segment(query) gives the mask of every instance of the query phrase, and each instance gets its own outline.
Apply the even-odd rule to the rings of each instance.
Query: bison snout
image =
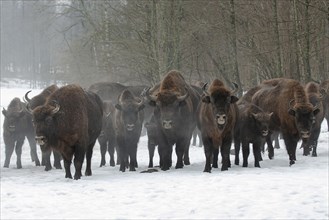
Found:
[[[45,144],[46,142],[46,137],[44,136],[36,136],[35,139],[38,145],[42,145],[41,146]]]
[[[310,136],[310,132],[308,131],[303,131],[299,132],[301,133],[301,138],[304,139],[308,139]]]
[[[264,136],[264,137],[268,135],[269,131],[267,130],[263,130],[262,132],[262,136]]]
[[[15,130],[15,125],[10,125],[8,128],[8,129],[10,132],[14,132]]]
[[[171,120],[163,120],[162,123],[163,128],[166,129],[171,129],[173,126],[173,124]]]
[[[222,125],[224,125],[226,122],[226,114],[217,114],[216,117],[217,124]]]
[[[135,124],[127,124],[126,126],[128,131],[130,131],[134,130]]]

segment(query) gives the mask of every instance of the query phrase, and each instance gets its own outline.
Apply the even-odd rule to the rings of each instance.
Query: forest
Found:
[[[297,79],[303,83],[311,81],[320,82],[329,78],[329,2],[325,0],[55,0],[5,0],[0,2],[1,10],[1,78],[19,78],[28,80],[32,88],[60,82],[67,83],[77,83],[85,86],[102,81],[119,82],[128,85],[155,85],[169,70],[176,69],[181,71],[187,81],[191,83],[198,81],[209,82],[217,77],[227,83],[234,82],[246,90],[266,79],[281,77]]]

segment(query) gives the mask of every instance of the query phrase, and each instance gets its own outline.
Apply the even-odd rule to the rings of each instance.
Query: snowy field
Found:
[[[205,158],[202,148],[191,146],[190,153],[191,165],[177,170],[172,168],[168,171],[161,171],[153,173],[139,173],[147,168],[148,162],[147,137],[143,136],[139,142],[138,159],[139,167],[136,172],[119,172],[119,166],[112,167],[108,165],[100,168],[100,152],[98,142],[95,146],[92,161],[92,169],[93,175],[88,177],[84,176],[79,180],[66,179],[64,170],[53,170],[46,172],[43,167],[36,167],[31,161],[27,140],[23,147],[22,163],[23,169],[16,169],[16,154],[12,155],[10,168],[3,168],[5,154],[2,126],[4,117],[1,113],[1,202],[0,219],[328,219],[328,172],[329,162],[328,157],[329,139],[326,122],[323,122],[318,147],[318,157],[302,156],[302,149],[298,147],[296,164],[290,167],[287,153],[281,140],[281,149],[275,149],[275,158],[271,160],[264,154],[260,169],[253,167],[253,155],[249,156],[249,168],[244,168],[233,164],[235,156],[231,156],[232,168],[222,173],[219,169],[213,169],[212,173],[203,173]],[[27,85],[11,84],[1,84],[1,109],[8,106],[9,102],[15,97],[22,98],[28,89]],[[30,97],[37,94],[42,90],[33,90]],[[176,161],[177,156],[173,155],[173,165]],[[158,155],[153,162],[158,165]],[[38,148],[39,160],[42,152]],[[74,168],[72,164],[71,169],[74,174]]]

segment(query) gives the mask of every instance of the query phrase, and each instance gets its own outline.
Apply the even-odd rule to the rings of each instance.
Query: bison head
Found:
[[[155,112],[155,114],[160,122],[163,129],[168,130],[175,128],[176,124],[174,123],[179,123],[179,119],[181,111],[180,112],[181,107],[186,105],[186,98],[190,95],[187,91],[182,95],[172,91],[164,91],[160,92],[156,95],[150,95],[147,90],[146,95],[147,99],[150,100],[150,105],[154,106],[156,107]]]
[[[269,126],[271,118],[271,117],[273,114],[273,112],[269,113],[261,112],[257,112],[259,113],[251,113],[251,115],[254,120],[257,131],[254,132],[258,132],[264,137],[266,137],[269,133]]]
[[[288,113],[293,116],[294,116],[295,120],[296,126],[303,141],[307,140],[310,136],[311,130],[315,122],[315,118],[316,114],[318,114],[320,110],[318,106],[313,106],[312,104],[308,103],[297,103],[294,105],[291,104],[295,101],[291,100],[289,104],[289,108]]]
[[[121,102],[115,105],[115,108],[119,110],[121,113],[122,117],[121,117],[123,125],[127,131],[133,131],[135,128],[139,123],[143,123],[141,121],[139,112],[144,109],[145,105],[144,106],[143,101],[138,102],[132,101],[134,102]]]
[[[11,109],[9,110],[5,110],[7,109],[3,108],[2,113],[5,117],[4,125],[4,129],[10,132],[15,132],[20,123],[22,118],[25,114],[23,110],[23,109],[15,111]]]
[[[60,109],[60,105],[56,102],[54,102],[55,106],[49,105],[40,106],[33,110],[32,114],[33,118],[33,122],[36,132],[36,136],[35,138],[37,142],[40,146],[45,146],[46,144],[55,140],[55,130],[57,126],[56,125],[56,116],[58,113]]]
[[[213,116],[217,124],[218,128],[223,129],[227,122],[227,115],[229,111],[230,107],[230,105],[238,101],[237,97],[231,94],[235,93],[237,90],[237,85],[235,84],[236,88],[233,92],[230,91],[223,87],[219,87],[209,93],[205,90],[206,84],[205,84],[203,88],[204,93],[203,94],[202,98],[202,102],[206,103],[211,104],[212,108]]]

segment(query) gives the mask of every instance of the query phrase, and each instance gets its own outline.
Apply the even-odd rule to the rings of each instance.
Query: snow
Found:
[[[65,170],[56,170],[44,171],[44,167],[37,167],[31,162],[28,143],[24,142],[22,160],[23,169],[16,169],[16,154],[12,155],[10,168],[3,168],[5,148],[2,135],[3,116],[1,113],[1,212],[0,219],[328,219],[328,149],[329,137],[326,121],[323,122],[318,147],[318,157],[302,156],[302,150],[298,147],[296,164],[290,167],[288,157],[282,140],[280,139],[281,149],[275,149],[275,157],[272,161],[264,154],[260,169],[253,167],[253,154],[249,155],[249,168],[234,165],[234,156],[231,156],[232,168],[222,173],[219,169],[213,169],[211,174],[203,172],[205,160],[203,148],[191,146],[190,153],[191,165],[178,169],[172,168],[168,171],[162,171],[151,173],[139,173],[147,168],[148,162],[147,136],[141,137],[138,148],[138,161],[139,167],[136,172],[120,172],[118,166],[110,167],[108,163],[105,167],[99,167],[100,161],[100,152],[98,142],[95,146],[92,161],[92,176],[84,176],[79,180],[65,179]],[[6,107],[15,96],[21,98],[29,88],[25,85],[13,84],[5,86],[1,84],[1,108]],[[29,97],[39,94],[40,89],[33,89]],[[157,154],[154,159],[155,164],[159,164]],[[38,148],[39,160],[42,152]],[[173,165],[177,155],[173,154]],[[74,174],[74,168],[72,164],[71,169]],[[110,159],[107,154],[107,164]]]

